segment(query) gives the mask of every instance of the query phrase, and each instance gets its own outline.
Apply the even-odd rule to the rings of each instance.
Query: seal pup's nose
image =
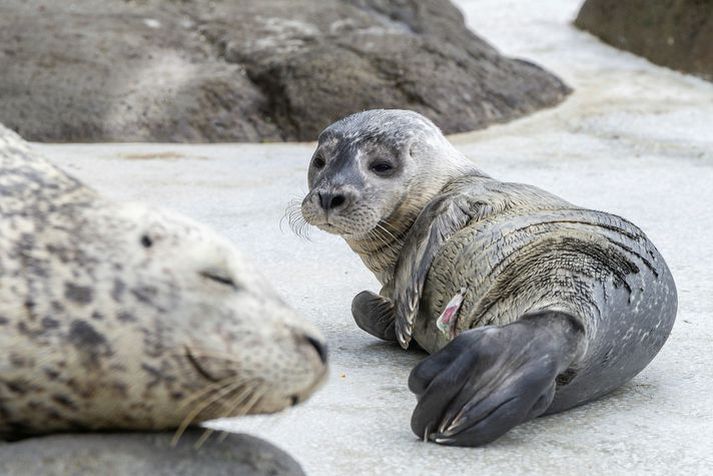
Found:
[[[347,204],[347,198],[344,194],[340,193],[322,192],[318,193],[319,200],[321,207],[325,210],[331,210],[343,207]]]

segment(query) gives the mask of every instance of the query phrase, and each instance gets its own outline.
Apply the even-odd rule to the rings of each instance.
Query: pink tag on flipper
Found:
[[[437,319],[436,325],[439,330],[450,338],[455,337],[455,326],[457,313],[463,301],[466,288],[462,287],[459,292],[448,302],[444,310]]]

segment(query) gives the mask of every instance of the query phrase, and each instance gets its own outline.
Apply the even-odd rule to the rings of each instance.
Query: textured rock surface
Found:
[[[562,101],[569,89],[553,75],[528,62],[506,58],[468,30],[459,11],[447,0],[348,0],[192,1],[150,0],[142,1],[80,0],[69,2],[49,2],[38,0],[4,0],[0,6],[0,120],[32,141],[236,141],[313,140],[324,126],[349,113],[373,107],[412,108],[428,116],[449,133],[470,130],[509,120]]]
[[[60,435],[31,439],[0,445],[0,474],[11,476],[35,475],[54,476],[92,476],[96,475],[117,476],[209,476],[236,475],[247,476],[270,475],[304,475],[297,462],[284,452],[268,442],[245,435],[230,435],[225,439],[219,434],[214,434],[196,450],[195,446],[204,431],[192,430],[183,435],[175,447],[171,446],[172,434],[165,433],[149,434],[136,433]]]
[[[576,20],[575,25],[592,33],[611,45],[624,49],[645,57],[654,63],[699,76],[713,82],[713,1],[706,0],[587,0],[580,11]]]

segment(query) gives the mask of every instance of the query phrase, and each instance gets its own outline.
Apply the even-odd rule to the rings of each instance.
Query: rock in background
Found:
[[[305,476],[299,464],[286,453],[266,441],[245,435],[230,434],[224,440],[220,433],[214,433],[201,447],[195,448],[204,430],[189,430],[180,439],[175,447],[171,446],[172,433],[65,434],[36,438],[6,444],[0,443],[0,474],[16,476],[67,476],[203,476]]]
[[[447,0],[218,0],[210,2],[195,0],[78,0],[70,2],[27,0],[0,1],[0,120],[31,141],[253,141],[314,140],[321,129],[338,118],[360,110],[379,107],[413,109],[427,115],[448,133],[478,129],[493,123],[507,121],[560,102],[570,90],[559,79],[534,64],[501,56],[496,50],[468,30],[459,11]]]
[[[592,33],[611,45],[645,57],[654,63],[699,76],[713,82],[713,1],[709,0],[587,0],[578,14],[575,25]]]

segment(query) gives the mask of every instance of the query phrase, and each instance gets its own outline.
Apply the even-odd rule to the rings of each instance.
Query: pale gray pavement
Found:
[[[217,228],[257,261],[282,294],[306,317],[321,326],[331,345],[331,373],[329,383],[306,404],[280,415],[218,422],[218,426],[267,438],[292,454],[311,475],[352,474],[713,474],[713,177],[713,85],[657,67],[637,57],[612,49],[570,26],[578,1],[473,0],[456,2],[466,11],[470,26],[506,53],[530,58],[562,76],[576,91],[561,107],[506,125],[452,138],[459,148],[489,173],[500,178],[537,184],[576,203],[621,214],[643,227],[669,263],[679,287],[679,315],[671,337],[655,361],[633,381],[609,397],[571,411],[525,424],[484,449],[446,448],[419,442],[408,428],[415,400],[405,386],[410,369],[423,355],[405,352],[362,333],[353,322],[349,310],[352,296],[363,289],[378,289],[375,281],[340,239],[313,231],[310,242],[295,236],[280,221],[287,202],[306,192],[305,173],[312,145],[46,145],[37,147],[58,164],[111,197],[144,201],[178,210]]]

